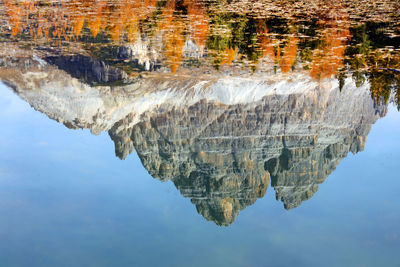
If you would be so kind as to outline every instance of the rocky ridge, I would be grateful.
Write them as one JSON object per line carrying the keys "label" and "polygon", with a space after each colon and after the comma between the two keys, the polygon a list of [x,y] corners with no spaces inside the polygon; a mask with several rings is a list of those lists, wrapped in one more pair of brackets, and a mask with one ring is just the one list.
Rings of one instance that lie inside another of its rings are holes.
{"label": "rocky ridge", "polygon": [[65,72],[38,59],[36,64],[0,68],[0,78],[33,107],[70,128],[89,128],[94,135],[107,130],[115,144],[117,156],[123,159],[135,149],[144,166],[153,177],[162,181],[171,180],[184,197],[190,198],[200,214],[219,225],[229,225],[234,221],[240,211],[265,195],[269,183],[275,189],[277,199],[281,200],[287,209],[296,207],[313,196],[319,186],[349,152],[356,153],[363,150],[367,136],[373,123],[386,112],[386,106],[376,106],[370,96],[367,84],[357,89],[351,80],[347,80],[341,92],[333,79],[318,83],[300,73],[285,76],[263,75],[247,77],[202,76],[197,78],[171,75],[150,75],[125,86],[101,86],[93,87],[74,78]]}

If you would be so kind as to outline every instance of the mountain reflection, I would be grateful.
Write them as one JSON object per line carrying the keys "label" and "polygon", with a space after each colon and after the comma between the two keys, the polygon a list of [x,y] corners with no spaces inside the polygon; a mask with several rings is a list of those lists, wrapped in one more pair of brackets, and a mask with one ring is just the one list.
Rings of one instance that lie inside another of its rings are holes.
{"label": "mountain reflection", "polygon": [[88,128],[95,134],[107,130],[115,145],[116,155],[123,159],[135,149],[144,167],[153,177],[162,181],[171,180],[184,197],[190,198],[200,214],[220,225],[228,225],[232,223],[240,211],[265,195],[269,183],[275,189],[277,199],[282,201],[286,209],[297,207],[301,202],[310,198],[317,191],[318,187],[349,152],[356,153],[364,148],[366,137],[373,123],[386,112],[386,106],[376,104],[371,97],[367,85],[357,88],[351,79],[347,79],[341,91],[334,80],[316,82],[303,73],[284,80],[276,75],[251,76],[252,78],[218,78],[168,77],[162,76],[148,77],[141,82],[120,87],[92,87],[70,78],[69,74],[48,64],[38,70],[13,71],[14,79],[3,77],[7,84],[36,109],[70,128]]}
{"label": "mountain reflection", "polygon": [[145,121],[132,126],[130,116],[117,123],[109,132],[116,146],[116,154],[122,159],[135,149],[145,167],[153,177],[163,181],[171,179],[184,197],[190,198],[200,214],[218,224],[227,225],[233,222],[240,211],[264,195],[270,182],[276,193],[276,198],[282,201],[286,209],[297,207],[303,201],[312,197],[318,187],[349,152],[356,153],[363,150],[367,134],[378,117],[385,114],[385,107],[375,107],[366,91],[346,88],[341,94],[337,88],[331,88],[313,87],[299,93],[270,94],[253,103],[245,104],[225,105],[205,100],[186,107],[175,107],[168,111],[149,114]]}
{"label": "mountain reflection", "polygon": [[344,0],[334,7],[319,1],[305,9],[291,3],[283,13],[273,1],[260,1],[262,12],[253,5],[242,5],[240,1],[218,2],[188,0],[182,1],[88,1],[78,0],[61,2],[5,0],[0,17],[6,27],[0,28],[2,46],[0,50],[0,79],[37,110],[73,129],[87,128],[95,135],[107,130],[114,143],[116,155],[123,160],[135,149],[143,165],[154,178],[163,181],[171,180],[184,197],[189,198],[203,217],[220,225],[230,225],[242,210],[264,196],[270,184],[286,209],[294,208],[313,196],[319,186],[348,154],[362,151],[372,124],[380,117],[385,115],[389,101],[400,104],[400,51],[399,24],[394,15],[398,1],[373,1],[377,11],[372,12],[372,2],[365,1],[356,8]]}

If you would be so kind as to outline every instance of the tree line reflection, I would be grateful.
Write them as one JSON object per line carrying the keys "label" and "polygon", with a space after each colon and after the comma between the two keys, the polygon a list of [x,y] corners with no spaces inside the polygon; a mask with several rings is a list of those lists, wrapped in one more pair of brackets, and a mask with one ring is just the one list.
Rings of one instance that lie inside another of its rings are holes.
{"label": "tree line reflection", "polygon": [[[218,2],[194,0],[168,0],[164,1],[150,0],[137,1],[133,0],[113,1],[97,0],[74,0],[62,2],[5,0],[4,5],[8,28],[2,32],[2,36],[25,47],[49,46],[60,47],[65,51],[76,52],[72,47],[78,45],[80,50],[128,72],[138,72],[129,67],[129,59],[117,60],[112,50],[119,46],[134,45],[140,39],[149,40],[147,50],[156,50],[158,64],[167,67],[172,74],[184,69],[201,66],[212,66],[217,70],[233,67],[245,68],[252,72],[269,70],[284,73],[305,71],[315,80],[336,77],[340,85],[344,85],[344,80],[351,77],[358,87],[369,82],[372,97],[377,101],[388,103],[391,99],[400,106],[400,42],[398,21],[368,21],[358,22],[352,19],[352,9],[344,9],[340,6],[322,10],[307,18],[294,18],[290,12],[272,16],[268,14],[256,15],[245,12],[225,12]],[[194,53],[184,53],[191,42]]]}

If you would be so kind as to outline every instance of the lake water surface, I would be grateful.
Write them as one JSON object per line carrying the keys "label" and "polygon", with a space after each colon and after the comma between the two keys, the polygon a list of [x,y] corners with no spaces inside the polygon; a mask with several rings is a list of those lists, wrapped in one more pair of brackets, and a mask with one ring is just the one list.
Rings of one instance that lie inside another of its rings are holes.
{"label": "lake water surface", "polygon": [[333,5],[325,1],[135,1],[131,0],[119,1],[27,1],[5,0],[0,6],[0,266],[400,266],[400,179],[399,172],[400,144],[400,28],[397,1],[339,1]]}

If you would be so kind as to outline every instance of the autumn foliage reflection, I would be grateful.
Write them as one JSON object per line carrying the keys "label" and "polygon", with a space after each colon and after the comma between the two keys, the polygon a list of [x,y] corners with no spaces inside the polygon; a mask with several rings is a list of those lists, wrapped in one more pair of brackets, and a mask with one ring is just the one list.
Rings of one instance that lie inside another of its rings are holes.
{"label": "autumn foliage reflection", "polygon": [[358,85],[369,80],[373,97],[381,96],[386,92],[398,87],[398,74],[383,69],[395,68],[399,70],[397,56],[388,57],[392,52],[375,53],[367,36],[357,37],[360,32],[352,33],[350,17],[348,10],[336,5],[325,8],[323,12],[315,12],[318,16],[303,25],[288,15],[280,18],[260,17],[254,18],[248,14],[220,12],[212,4],[199,0],[106,0],[69,0],[64,2],[4,0],[10,39],[18,40],[27,40],[32,44],[59,46],[79,45],[87,50],[90,45],[94,47],[102,45],[115,47],[133,45],[142,40],[146,40],[147,51],[156,51],[157,59],[174,74],[182,64],[189,62],[193,65],[211,64],[217,69],[232,65],[239,66],[244,63],[252,67],[252,71],[262,68],[268,67],[284,74],[293,71],[308,72],[313,79],[320,80],[327,78],[340,77],[342,84],[345,77],[342,70],[351,69],[354,79]]}
{"label": "autumn foliage reflection", "polygon": [[134,43],[139,35],[161,35],[163,39],[163,48],[167,63],[174,73],[182,60],[182,52],[185,41],[189,38],[199,46],[204,48],[208,33],[208,18],[203,5],[200,1],[192,0],[186,0],[178,3],[174,0],[159,2],[155,0],[129,0],[115,1],[93,0],[73,0],[58,4],[50,2],[27,1],[23,2],[12,0],[5,0],[7,13],[12,37],[21,34],[28,35],[35,41],[43,37],[46,42],[79,40],[85,38],[88,30],[92,38],[97,38],[101,32],[104,39],[108,39],[115,43]]}
{"label": "autumn foliage reflection", "polygon": [[346,42],[350,39],[350,33],[347,25],[343,26],[334,22],[330,21],[331,22],[323,22],[327,24],[325,24],[321,33],[320,46],[312,52],[313,53],[310,74],[314,79],[320,79],[329,78],[337,74],[339,69],[343,68],[344,64],[344,58],[346,46]]}

